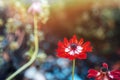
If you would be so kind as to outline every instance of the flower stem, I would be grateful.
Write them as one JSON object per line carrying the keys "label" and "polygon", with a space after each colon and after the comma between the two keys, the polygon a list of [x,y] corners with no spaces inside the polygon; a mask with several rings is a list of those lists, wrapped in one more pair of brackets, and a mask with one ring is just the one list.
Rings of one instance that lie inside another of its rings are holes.
{"label": "flower stem", "polygon": [[34,15],[34,35],[35,41],[34,39],[35,48],[34,52],[30,60],[24,65],[11,75],[5,80],[11,80],[17,75],[31,65],[35,60],[36,59],[39,48],[38,41],[38,32],[37,19],[37,15]]}
{"label": "flower stem", "polygon": [[73,60],[72,71],[72,80],[74,80],[74,76],[75,64],[75,59]]}

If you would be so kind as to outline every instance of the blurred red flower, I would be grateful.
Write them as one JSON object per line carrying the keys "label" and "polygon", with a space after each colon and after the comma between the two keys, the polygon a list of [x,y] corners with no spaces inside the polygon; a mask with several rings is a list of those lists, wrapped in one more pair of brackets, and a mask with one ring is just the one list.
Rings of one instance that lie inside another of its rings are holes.
{"label": "blurred red flower", "polygon": [[108,65],[105,63],[103,63],[102,65],[103,67],[99,70],[101,71],[93,70],[95,69],[90,69],[88,72],[88,78],[95,78],[95,80],[120,80],[120,70],[110,71],[108,69]]}
{"label": "blurred red flower", "polygon": [[68,42],[68,39],[66,38],[65,37],[63,42],[59,41],[58,43],[57,56],[63,58],[67,58],[71,60],[78,58],[79,59],[86,59],[87,57],[86,52],[91,52],[92,51],[92,47],[90,46],[90,42],[89,41],[84,43],[83,45],[83,41],[84,42],[82,38],[81,38],[79,42],[77,39],[75,34]]}

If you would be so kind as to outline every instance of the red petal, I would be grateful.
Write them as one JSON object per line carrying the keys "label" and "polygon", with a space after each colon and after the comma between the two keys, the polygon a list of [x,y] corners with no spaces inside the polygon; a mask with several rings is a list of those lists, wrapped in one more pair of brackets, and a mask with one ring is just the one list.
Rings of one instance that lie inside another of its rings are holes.
{"label": "red petal", "polygon": [[82,45],[84,41],[83,38],[81,38],[78,44],[81,45]]}
{"label": "red petal", "polygon": [[103,63],[102,66],[108,69],[108,64],[107,63]]}
{"label": "red petal", "polygon": [[67,46],[68,46],[69,42],[68,42],[67,38],[64,38],[64,45]]}
{"label": "red petal", "polygon": [[69,60],[74,60],[75,58],[75,57],[70,55],[69,57],[68,55]]}
{"label": "red petal", "polygon": [[87,57],[88,56],[84,53],[79,53],[81,54],[77,55],[77,58],[80,59],[86,59]]}
{"label": "red petal", "polygon": [[88,46],[90,47],[87,47],[87,52],[92,52],[92,46]]}
{"label": "red petal", "polygon": [[63,45],[63,43],[59,41],[58,43],[58,47],[59,46]]}
{"label": "red petal", "polygon": [[93,78],[97,77],[93,74],[88,74],[87,78],[88,77],[89,78]]}
{"label": "red petal", "polygon": [[88,72],[88,78],[97,77],[98,71],[93,69],[90,69]]}
{"label": "red petal", "polygon": [[98,71],[93,69],[89,69],[88,72],[88,73],[96,75],[98,74]]}
{"label": "red petal", "polygon": [[78,43],[78,41],[76,36],[75,34],[72,38],[71,40],[70,38],[70,43]]}
{"label": "red petal", "polygon": [[86,42],[82,45],[83,48],[83,52],[91,52],[92,51],[92,47],[90,46],[90,42],[88,42],[90,41]]}
{"label": "red petal", "polygon": [[111,75],[115,76],[116,75],[120,77],[120,70],[117,70],[109,72],[111,73]]}
{"label": "red petal", "polygon": [[67,58],[68,55],[64,52],[60,51],[57,53],[57,55],[58,57]]}
{"label": "red petal", "polygon": [[65,51],[61,49],[57,49],[57,56],[63,58],[69,58],[67,59],[71,60],[75,59],[75,56],[73,56],[65,52],[63,52]]}
{"label": "red petal", "polygon": [[65,48],[65,47],[63,43],[59,41],[58,44],[58,48]]}
{"label": "red petal", "polygon": [[90,46],[90,42],[88,41],[86,42],[81,46],[85,47]]}

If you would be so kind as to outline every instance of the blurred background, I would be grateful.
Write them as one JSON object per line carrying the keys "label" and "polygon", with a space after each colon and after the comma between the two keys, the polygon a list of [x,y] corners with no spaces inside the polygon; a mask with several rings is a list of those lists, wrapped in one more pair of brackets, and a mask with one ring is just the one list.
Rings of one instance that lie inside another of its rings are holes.
{"label": "blurred background", "polygon": [[[68,59],[64,59],[56,57],[56,51],[58,41],[62,41],[65,36],[69,39],[70,39],[75,33],[78,39],[83,38],[87,41],[91,42],[93,47],[93,51],[92,53],[88,53],[88,58],[85,60],[76,60],[75,76],[75,80],[89,80],[87,77],[88,72],[87,72],[90,68],[99,69],[100,68],[102,63],[104,62],[108,63],[110,71],[111,70],[115,70],[120,69],[120,4],[120,0],[41,0],[41,2],[44,1],[48,2],[48,4],[49,8],[45,9],[42,15],[42,18],[40,15],[39,24],[38,22],[39,30],[39,52],[35,62],[28,68],[14,78],[14,80],[71,80],[71,71],[72,63]],[[28,62],[31,57],[34,50],[34,46],[33,23],[33,16],[28,13],[27,11],[28,7],[36,0],[0,0],[0,80],[4,80],[10,75],[17,70],[23,65],[27,62]]]}

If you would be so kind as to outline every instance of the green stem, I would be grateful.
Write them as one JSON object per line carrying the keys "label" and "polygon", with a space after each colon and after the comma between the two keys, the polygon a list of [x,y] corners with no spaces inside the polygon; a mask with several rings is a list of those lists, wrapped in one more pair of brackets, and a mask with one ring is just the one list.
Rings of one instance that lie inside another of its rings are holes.
{"label": "green stem", "polygon": [[74,76],[75,64],[75,59],[73,60],[72,71],[72,80],[74,80]]}
{"label": "green stem", "polygon": [[15,72],[6,79],[7,80],[11,80],[17,75],[31,65],[35,60],[36,59],[39,48],[38,41],[38,30],[37,21],[37,17],[38,16],[34,15],[34,38],[35,38],[34,42],[35,46],[35,50],[33,54],[33,55],[29,61]]}

